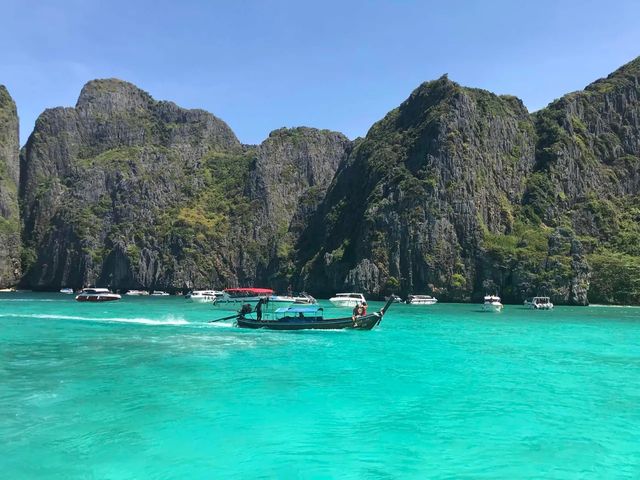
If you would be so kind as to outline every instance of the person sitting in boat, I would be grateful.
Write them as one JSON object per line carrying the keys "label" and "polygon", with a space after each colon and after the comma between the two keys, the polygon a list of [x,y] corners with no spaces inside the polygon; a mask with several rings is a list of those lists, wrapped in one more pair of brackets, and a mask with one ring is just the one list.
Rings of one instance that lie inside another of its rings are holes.
{"label": "person sitting in boat", "polygon": [[357,303],[353,310],[352,314],[352,318],[355,322],[356,317],[363,316],[366,314],[366,307],[362,304],[364,303],[358,302],[360,303]]}
{"label": "person sitting in boat", "polygon": [[252,308],[250,304],[243,304],[239,312],[240,315],[244,317],[247,314],[252,312]]}

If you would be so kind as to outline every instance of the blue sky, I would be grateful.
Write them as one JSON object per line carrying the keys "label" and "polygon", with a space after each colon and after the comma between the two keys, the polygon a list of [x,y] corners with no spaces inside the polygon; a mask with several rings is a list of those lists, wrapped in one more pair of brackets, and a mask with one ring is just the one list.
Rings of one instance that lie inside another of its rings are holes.
{"label": "blue sky", "polygon": [[640,55],[640,2],[550,1],[332,1],[194,1],[0,0],[3,19],[0,31],[0,84],[5,84],[18,104],[22,143],[27,138],[38,115],[47,107],[74,105],[82,85],[92,78],[116,77],[133,82],[158,99],[171,100],[184,107],[205,109],[225,120],[244,143],[259,143],[275,128],[304,125],[341,131],[351,138],[365,135],[370,125],[404,100],[417,85],[446,73],[461,84],[519,96],[533,112],[563,94],[580,88]]}

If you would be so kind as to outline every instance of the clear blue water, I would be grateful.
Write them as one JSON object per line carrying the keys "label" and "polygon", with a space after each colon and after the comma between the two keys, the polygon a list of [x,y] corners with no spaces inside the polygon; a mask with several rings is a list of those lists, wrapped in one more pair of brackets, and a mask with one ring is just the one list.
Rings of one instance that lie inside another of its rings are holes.
{"label": "clear blue water", "polygon": [[[128,298],[108,304],[80,304],[61,294],[0,294],[0,475],[4,478],[70,479],[339,478],[355,479],[434,478],[640,478],[640,308],[560,308],[550,312],[536,312],[509,305],[502,314],[482,313],[476,305],[393,306],[379,327],[373,331],[305,332],[244,331],[227,323],[209,324],[205,321],[230,313],[176,298]],[[338,310],[327,308],[327,316]]]}

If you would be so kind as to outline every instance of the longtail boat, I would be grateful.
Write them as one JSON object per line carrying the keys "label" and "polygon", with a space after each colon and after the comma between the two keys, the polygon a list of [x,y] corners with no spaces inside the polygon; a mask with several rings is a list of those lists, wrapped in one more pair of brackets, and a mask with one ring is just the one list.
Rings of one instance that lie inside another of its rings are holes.
{"label": "longtail boat", "polygon": [[324,318],[323,308],[316,305],[304,306],[294,306],[276,309],[274,319],[254,319],[252,309],[243,308],[236,318],[237,326],[241,328],[283,330],[324,329],[331,330],[342,329],[371,330],[380,323],[384,315],[394,300],[393,296],[379,312],[375,312],[361,316],[333,318]]}

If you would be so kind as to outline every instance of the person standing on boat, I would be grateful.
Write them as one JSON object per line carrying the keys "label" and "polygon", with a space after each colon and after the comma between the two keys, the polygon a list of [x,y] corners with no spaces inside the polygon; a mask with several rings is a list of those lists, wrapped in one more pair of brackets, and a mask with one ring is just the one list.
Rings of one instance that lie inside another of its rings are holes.
{"label": "person standing on boat", "polygon": [[255,308],[256,317],[257,321],[261,321],[262,319],[262,312],[263,298],[260,298]]}

